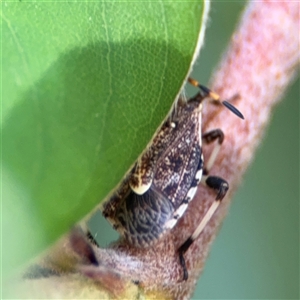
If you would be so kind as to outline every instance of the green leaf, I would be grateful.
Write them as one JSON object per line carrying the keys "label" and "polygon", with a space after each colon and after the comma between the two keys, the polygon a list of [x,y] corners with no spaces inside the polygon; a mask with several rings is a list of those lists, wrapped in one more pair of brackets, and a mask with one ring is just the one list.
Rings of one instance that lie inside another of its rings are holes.
{"label": "green leaf", "polygon": [[150,1],[134,2],[130,1],[110,2],[87,1],[83,2],[37,1],[2,2],[2,68],[2,157],[4,180],[3,191],[6,220],[4,231],[10,238],[4,241],[9,252],[11,247],[22,248],[22,254],[19,258],[13,257],[7,264],[16,265],[35,254],[56,239],[92,209],[118,182],[144,148],[165,116],[179,91],[190,68],[204,17],[204,4],[201,0],[192,2]]}

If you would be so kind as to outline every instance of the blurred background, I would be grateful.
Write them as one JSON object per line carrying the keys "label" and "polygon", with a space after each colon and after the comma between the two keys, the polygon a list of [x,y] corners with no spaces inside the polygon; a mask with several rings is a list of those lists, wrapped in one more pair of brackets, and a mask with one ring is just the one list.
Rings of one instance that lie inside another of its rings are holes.
{"label": "blurred background", "polygon": [[[256,153],[254,162],[248,170],[243,183],[235,197],[228,215],[217,238],[214,243],[203,273],[198,283],[193,299],[299,299],[299,98],[299,78],[289,89],[283,100],[274,111],[272,120],[260,147]],[[206,35],[204,47],[194,69],[193,77],[206,84],[226,47],[245,5],[245,1],[224,2],[218,1],[213,1],[211,7],[210,20]],[[119,236],[103,218],[100,225],[95,223],[94,218],[91,222],[93,228],[101,227],[101,232],[107,232],[107,237],[101,236],[100,244],[104,246]]]}

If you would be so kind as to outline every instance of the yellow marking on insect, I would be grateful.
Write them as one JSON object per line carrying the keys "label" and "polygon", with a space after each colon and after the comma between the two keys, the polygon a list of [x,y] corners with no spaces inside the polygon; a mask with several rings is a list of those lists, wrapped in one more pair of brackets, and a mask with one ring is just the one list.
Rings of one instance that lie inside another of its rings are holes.
{"label": "yellow marking on insect", "polygon": [[142,195],[149,190],[149,189],[152,184],[152,180],[150,181],[146,184],[140,184],[137,186],[133,186],[130,182],[130,188],[131,186],[132,191],[139,195]]}

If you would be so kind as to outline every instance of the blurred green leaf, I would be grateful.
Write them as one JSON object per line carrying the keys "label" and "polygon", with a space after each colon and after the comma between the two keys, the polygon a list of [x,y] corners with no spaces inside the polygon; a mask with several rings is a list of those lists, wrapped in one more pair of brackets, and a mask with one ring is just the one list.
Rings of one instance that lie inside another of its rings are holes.
{"label": "blurred green leaf", "polygon": [[3,185],[6,219],[4,231],[12,238],[4,241],[7,249],[31,244],[18,260],[15,256],[9,263],[16,266],[55,240],[94,207],[118,182],[143,149],[168,111],[181,86],[190,66],[200,31],[204,8],[202,0],[191,2],[150,1],[136,2],[103,2],[91,1],[81,2],[39,1],[2,2],[2,38],[3,42],[2,79],[2,146],[3,170],[7,185]]}

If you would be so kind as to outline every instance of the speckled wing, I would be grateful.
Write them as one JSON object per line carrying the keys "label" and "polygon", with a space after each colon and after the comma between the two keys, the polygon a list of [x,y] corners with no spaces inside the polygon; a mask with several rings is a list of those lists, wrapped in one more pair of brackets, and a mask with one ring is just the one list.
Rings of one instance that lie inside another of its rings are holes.
{"label": "speckled wing", "polygon": [[191,187],[197,186],[198,182],[195,182],[195,176],[199,168],[202,168],[202,155],[199,138],[198,137],[198,123],[190,121],[185,130],[181,130],[173,141],[161,155],[157,163],[154,179],[152,185],[172,202],[175,210],[177,209],[186,198],[186,196]]}
{"label": "speckled wing", "polygon": [[166,197],[152,186],[142,195],[138,195],[131,191],[129,193],[118,208],[115,215],[118,223],[121,225],[120,231],[131,244],[141,247],[148,246],[161,235],[164,230],[164,225],[172,216],[174,212],[174,207],[167,197]]}
{"label": "speckled wing", "polygon": [[178,219],[182,216],[189,203],[193,198],[202,175],[203,163],[201,147],[201,134],[199,118],[201,107],[198,100],[176,106],[176,111],[172,116],[172,120],[166,120],[154,137],[151,144],[141,156],[131,171],[123,181],[116,192],[104,206],[103,214],[128,242],[138,247],[149,247],[162,235],[176,224]]}

